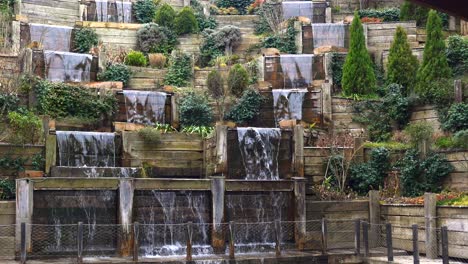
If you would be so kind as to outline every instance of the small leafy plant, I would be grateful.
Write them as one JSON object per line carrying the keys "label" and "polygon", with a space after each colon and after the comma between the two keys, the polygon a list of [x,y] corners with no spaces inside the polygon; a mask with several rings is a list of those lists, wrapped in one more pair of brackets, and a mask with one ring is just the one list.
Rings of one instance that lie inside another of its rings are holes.
{"label": "small leafy plant", "polygon": [[197,134],[201,136],[203,138],[207,138],[211,136],[214,131],[214,127],[208,126],[190,126],[188,127],[184,127],[182,130],[183,133],[192,134]]}
{"label": "small leafy plant", "polygon": [[125,64],[131,66],[136,66],[143,67],[147,65],[148,63],[147,59],[143,53],[139,51],[130,51],[127,55],[127,56],[125,60]]}
{"label": "small leafy plant", "polygon": [[167,85],[171,85],[179,87],[183,87],[187,85],[189,80],[192,76],[192,61],[190,55],[181,52],[177,52],[172,58],[171,56],[170,64],[167,72],[165,78],[164,83]]}
{"label": "small leafy plant", "polygon": [[15,182],[14,180],[4,179],[0,179],[0,200],[10,200],[15,198],[16,196],[16,189]]}
{"label": "small leafy plant", "polygon": [[242,124],[247,124],[251,122],[256,118],[257,118],[260,113],[260,107],[264,100],[263,96],[259,92],[255,90],[250,89],[245,91],[243,95],[240,99],[238,103],[225,115],[225,120],[230,120],[237,123]]}
{"label": "small leafy plant", "polygon": [[243,93],[247,88],[249,84],[249,77],[248,73],[245,68],[241,65],[240,64],[236,64],[230,69],[227,82],[228,83],[228,87],[232,95],[237,96],[235,97],[240,97],[244,94]]}
{"label": "small leafy plant", "polygon": [[156,10],[156,6],[153,0],[137,0],[132,6],[132,8],[134,16],[139,23],[151,23],[155,15]]}
{"label": "small leafy plant", "polygon": [[15,143],[26,144],[34,144],[40,141],[42,132],[42,123],[41,119],[32,112],[26,110],[21,112],[10,112],[8,115],[10,129],[13,131],[11,140]]}
{"label": "small leafy plant", "polygon": [[182,127],[197,126],[207,126],[211,125],[213,118],[213,111],[208,102],[207,98],[194,92],[189,92],[188,95],[182,98],[180,105],[180,120]]}
{"label": "small leafy plant", "polygon": [[138,131],[138,135],[146,142],[152,144],[157,144],[160,142],[161,132],[159,129],[151,127],[146,127],[139,130]]}
{"label": "small leafy plant", "polygon": [[113,64],[106,68],[104,72],[98,74],[98,80],[103,81],[122,81],[125,87],[128,83],[131,77],[132,73],[131,71],[126,65],[122,64]]}
{"label": "small leafy plant", "polygon": [[176,17],[174,22],[175,24],[175,30],[178,35],[193,33],[195,33],[199,31],[199,27],[198,22],[195,16],[194,12],[192,8],[187,6],[182,9]]}
{"label": "small leafy plant", "polygon": [[89,53],[92,47],[97,46],[98,44],[98,36],[94,29],[88,28],[79,28],[74,31],[73,44],[73,51],[80,53]]}

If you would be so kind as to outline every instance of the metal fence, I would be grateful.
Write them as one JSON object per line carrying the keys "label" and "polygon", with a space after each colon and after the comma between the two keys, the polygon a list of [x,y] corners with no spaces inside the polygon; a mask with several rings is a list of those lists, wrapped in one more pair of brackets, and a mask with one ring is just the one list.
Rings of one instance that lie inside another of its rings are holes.
{"label": "metal fence", "polygon": [[[334,220],[323,219],[307,221],[282,221],[249,223],[241,222],[231,222],[214,225],[205,223],[167,224],[100,225],[96,224],[52,225],[23,224],[19,225],[20,249],[16,257],[25,263],[27,259],[48,258],[76,258],[80,264],[85,257],[128,257],[136,261],[147,256],[169,257],[178,256],[191,260],[193,256],[201,255],[222,254],[234,258],[239,254],[270,253],[278,256],[291,249],[297,250],[320,251],[324,253],[340,252],[385,261],[399,261],[419,263],[421,258],[430,258],[434,263],[468,262],[468,255],[458,255],[456,248],[463,250],[468,248],[468,232],[449,230],[445,227],[433,229],[417,226],[393,226],[389,224],[373,224],[360,220]],[[0,226],[0,237],[9,236],[14,240],[15,225]],[[451,235],[451,241],[458,241],[452,252],[448,242]],[[435,244],[430,244],[425,238],[431,235],[435,236]],[[0,238],[0,246],[5,248],[8,242]]]}

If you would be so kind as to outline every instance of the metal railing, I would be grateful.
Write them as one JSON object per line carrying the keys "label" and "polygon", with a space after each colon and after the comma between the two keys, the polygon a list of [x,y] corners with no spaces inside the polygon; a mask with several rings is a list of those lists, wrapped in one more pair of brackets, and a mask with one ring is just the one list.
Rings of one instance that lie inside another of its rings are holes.
{"label": "metal railing", "polygon": [[[378,258],[385,261],[396,261],[397,259],[418,264],[422,257],[431,258],[433,262],[448,263],[452,261],[468,262],[468,256],[458,255],[449,248],[449,238],[453,234],[452,241],[466,240],[468,232],[453,230],[446,228],[428,229],[416,225],[408,226],[398,226],[390,224],[374,224],[360,220],[339,220],[319,219],[307,221],[282,221],[247,223],[243,222],[222,223],[214,225],[210,223],[160,224],[145,224],[135,223],[128,225],[70,224],[44,225],[22,223],[19,227],[19,251],[16,256],[25,264],[27,259],[67,257],[77,259],[80,264],[85,257],[98,256],[132,258],[135,262],[146,256],[177,256],[192,260],[193,256],[211,254],[224,255],[234,258],[239,254],[252,253],[270,253],[280,257],[283,252],[292,249],[320,251],[325,254],[335,252],[342,252],[366,258]],[[14,235],[15,225],[0,226],[0,238],[3,234]],[[425,239],[427,231],[436,236],[436,244],[427,246]],[[455,246],[468,248],[468,243]],[[4,242],[0,239],[0,245]]]}

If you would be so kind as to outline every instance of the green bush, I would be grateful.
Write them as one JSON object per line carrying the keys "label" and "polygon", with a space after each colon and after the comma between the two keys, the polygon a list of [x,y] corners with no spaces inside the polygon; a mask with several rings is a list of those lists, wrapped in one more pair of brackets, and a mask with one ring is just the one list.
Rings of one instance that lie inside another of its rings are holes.
{"label": "green bush", "polygon": [[253,0],[216,0],[216,5],[221,8],[226,8],[233,7],[237,9],[240,15],[241,14],[246,14],[247,10],[247,7],[253,3],[255,1]]}
{"label": "green bush", "polygon": [[452,70],[455,76],[459,76],[468,73],[468,38],[463,37],[458,35],[455,35],[448,37],[447,42],[448,43],[446,53],[448,63]]}
{"label": "green bush", "polygon": [[19,100],[18,96],[16,94],[8,93],[1,93],[0,91],[0,117],[9,112],[12,111],[16,110],[18,108]]}
{"label": "green bush", "polygon": [[381,186],[383,188],[384,180],[390,167],[389,159],[390,153],[387,149],[383,148],[375,148],[377,149],[372,149],[371,154],[370,161],[366,163],[354,164],[350,167],[350,180],[349,184],[353,191],[354,191],[361,195],[365,195],[371,190],[378,190]]}
{"label": "green bush", "polygon": [[170,54],[177,44],[178,43],[176,34],[171,30],[165,27],[160,26],[154,23],[150,23],[145,25],[137,31],[137,43],[138,49],[144,53],[159,53]]}
{"label": "green bush", "polygon": [[239,124],[245,125],[250,123],[257,118],[260,113],[260,108],[265,99],[262,96],[259,92],[255,90],[250,89],[245,91],[239,101],[225,116],[225,120],[233,121]]}
{"label": "green bush", "polygon": [[214,64],[214,59],[217,57],[231,54],[233,49],[239,42],[241,38],[241,32],[239,28],[234,26],[225,26],[217,30],[213,30],[207,29],[202,32],[203,37],[203,41],[200,47],[200,55],[199,64],[203,67]]}
{"label": "green bush", "polygon": [[176,16],[177,15],[175,11],[172,7],[172,6],[167,3],[164,3],[163,5],[159,7],[156,13],[154,21],[156,23],[160,26],[166,27],[170,29],[174,29],[175,24],[174,23]]}
{"label": "green bush", "polygon": [[13,143],[26,144],[34,144],[39,142],[41,138],[42,132],[42,120],[32,112],[26,110],[22,112],[9,112],[8,116],[9,122],[9,126],[13,133],[11,133],[12,138],[10,139]]}
{"label": "green bush", "polygon": [[446,49],[442,31],[442,21],[435,11],[430,10],[426,28],[427,34],[427,38],[423,56],[423,61],[417,73],[417,82],[416,91],[419,95],[427,93],[428,86],[433,82],[446,78],[450,78],[452,74],[447,62],[447,58],[445,53]]}
{"label": "green bush", "polygon": [[54,83],[42,80],[35,84],[34,89],[37,99],[37,111],[41,114],[48,115],[53,118],[66,117],[76,117],[98,119],[102,118],[104,116],[111,116],[115,111],[117,107],[117,102],[114,95],[111,93],[103,93],[99,94],[83,87],[71,85],[64,83]]}
{"label": "green bush", "polygon": [[211,96],[215,99],[219,99],[225,96],[227,96],[226,95],[224,87],[224,82],[222,77],[219,71],[215,70],[214,70],[209,73],[209,74],[207,78],[207,82],[206,82],[208,90],[209,91]]}
{"label": "green bush", "polygon": [[409,137],[411,145],[415,146],[419,145],[421,142],[426,141],[426,142],[431,140],[434,132],[434,127],[433,129],[432,125],[427,122],[419,122],[408,125],[403,132]]}
{"label": "green bush", "polygon": [[242,96],[244,92],[247,88],[249,84],[249,77],[248,73],[245,68],[241,65],[240,64],[236,64],[230,69],[227,82],[230,93],[238,98]]}
{"label": "green bush", "polygon": [[171,85],[179,87],[183,87],[187,85],[189,80],[192,76],[192,61],[190,55],[180,52],[178,52],[172,56],[170,60],[169,65],[164,81],[165,85]]}
{"label": "green bush", "polygon": [[442,126],[443,129],[448,131],[455,132],[468,129],[468,104],[464,103],[457,103],[452,105],[451,105],[445,118],[443,121]]}
{"label": "green bush", "polygon": [[440,137],[435,140],[434,144],[437,148],[442,149],[450,149],[455,147],[456,145],[455,141],[454,141],[453,137],[447,136],[442,136],[444,137]]}
{"label": "green bush", "polygon": [[346,58],[346,54],[335,53],[331,53],[331,62],[329,66],[329,69],[332,74],[332,76],[333,84],[336,88],[341,87],[341,83],[343,71],[343,66]]}
{"label": "green bush", "polygon": [[374,93],[376,84],[376,79],[372,64],[372,61],[366,48],[363,27],[356,11],[350,29],[350,48],[343,67],[342,87],[344,95],[351,95],[356,94],[361,95],[365,95]]}
{"label": "green bush", "polygon": [[134,3],[133,2],[132,8],[134,16],[139,23],[151,23],[155,15],[156,9],[157,8],[153,0],[139,0]]}
{"label": "green bush", "polygon": [[88,28],[79,28],[74,30],[73,43],[73,50],[74,52],[83,53],[89,53],[92,47],[97,46],[98,44],[98,36],[94,29]]}
{"label": "green bush", "polygon": [[195,16],[194,12],[192,8],[187,6],[182,9],[177,15],[174,22],[175,24],[175,30],[178,35],[193,33],[197,33],[199,29],[198,22]]}
{"label": "green bush", "polygon": [[288,26],[286,32],[282,34],[281,33],[276,35],[272,34],[264,38],[261,43],[261,47],[266,48],[276,48],[283,53],[290,54],[297,54],[296,38],[297,32],[294,26],[294,21],[292,20],[288,22]]}
{"label": "green bush", "polygon": [[213,111],[208,102],[207,98],[194,92],[190,92],[186,97],[182,98],[180,105],[180,120],[182,127],[197,126],[210,126],[213,120]]}
{"label": "green bush", "polygon": [[136,66],[143,67],[147,65],[148,63],[147,59],[143,53],[139,51],[130,51],[127,55],[125,59],[125,64],[131,66]]}
{"label": "green bush", "polygon": [[389,8],[387,9],[367,9],[359,10],[358,13],[360,18],[366,17],[383,19],[381,20],[384,22],[392,22],[399,21],[400,19],[400,9],[398,8]]}
{"label": "green bush", "polygon": [[464,129],[466,130],[461,130],[455,133],[453,137],[453,140],[456,147],[459,147],[464,149],[468,149],[468,129]]}
{"label": "green bush", "polygon": [[[426,25],[428,18],[430,9],[426,7],[411,3],[410,1],[406,1],[401,5],[400,12],[400,20],[403,21],[408,21],[412,20],[416,21],[417,26],[421,27]],[[440,18],[441,18],[444,28],[448,27],[448,15],[444,13],[438,12],[437,13]]]}
{"label": "green bush", "polygon": [[16,195],[16,189],[15,180],[4,179],[0,179],[0,200],[10,200],[15,199]]}
{"label": "green bush", "polygon": [[387,84],[395,83],[401,85],[404,89],[403,94],[407,95],[412,88],[416,79],[415,78],[417,70],[418,62],[417,58],[412,54],[412,50],[408,42],[407,35],[405,31],[402,27],[398,26],[394,38],[394,40],[391,46],[388,59],[387,74]]}
{"label": "green bush", "polygon": [[427,83],[424,89],[420,89],[418,93],[420,102],[422,104],[435,104],[439,109],[437,110],[443,110],[449,106],[452,102],[454,97],[453,79],[440,79],[429,83]]}
{"label": "green bush", "polygon": [[215,29],[218,25],[217,21],[212,17],[206,17],[204,13],[203,6],[196,0],[192,0],[190,3],[195,13],[195,16],[199,26],[200,31],[204,31],[206,29]]}
{"label": "green bush", "polygon": [[432,192],[436,193],[442,191],[442,182],[453,170],[452,165],[442,155],[434,153],[430,153],[425,159],[421,159],[418,150],[412,149],[407,151],[405,155],[401,161],[399,161],[398,166],[400,170],[400,181],[402,188],[402,194],[405,196],[409,196],[413,197],[422,195],[425,192]]}
{"label": "green bush", "polygon": [[126,65],[122,64],[112,64],[106,68],[104,72],[98,74],[98,80],[103,81],[119,81],[123,82],[123,85],[126,86],[131,77],[132,73],[131,71]]}

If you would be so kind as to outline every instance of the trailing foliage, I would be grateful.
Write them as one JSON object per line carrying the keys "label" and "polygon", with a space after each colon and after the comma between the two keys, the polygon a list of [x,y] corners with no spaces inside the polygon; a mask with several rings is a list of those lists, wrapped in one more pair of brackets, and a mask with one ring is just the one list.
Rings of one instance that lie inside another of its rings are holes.
{"label": "trailing foliage", "polygon": [[434,129],[429,123],[425,122],[418,122],[409,125],[405,128],[404,133],[409,137],[411,145],[415,147],[422,143],[422,142],[426,142],[432,139],[432,136],[434,132]]}
{"label": "trailing foliage", "polygon": [[10,140],[14,143],[23,144],[34,144],[39,142],[41,138],[42,132],[42,120],[32,112],[26,110],[19,112],[9,112],[8,116],[9,122],[9,127],[12,131]]}
{"label": "trailing foliage", "polygon": [[447,38],[447,47],[446,54],[448,63],[452,70],[455,76],[459,76],[464,74],[468,74],[468,38],[463,37],[459,35],[454,35]]}
{"label": "trailing foliage", "polygon": [[253,0],[216,0],[216,5],[221,8],[226,8],[233,7],[237,9],[240,14],[245,14],[247,11],[247,7],[253,3],[255,1]]}
{"label": "trailing foliage", "polygon": [[370,161],[366,163],[354,164],[350,167],[350,180],[349,184],[353,191],[354,191],[361,195],[365,195],[371,190],[378,190],[381,186],[383,188],[384,180],[390,167],[389,160],[390,153],[387,149],[383,148],[376,148],[371,150],[371,154]]}
{"label": "trailing foliage", "polygon": [[89,53],[92,47],[97,46],[98,44],[98,36],[94,29],[88,28],[79,28],[74,30],[73,43],[73,50],[74,52],[83,53]]}
{"label": "trailing foliage", "polygon": [[215,29],[218,25],[217,21],[212,17],[209,17],[205,16],[204,12],[203,7],[199,2],[198,0],[193,0],[189,3],[193,9],[195,13],[196,20],[197,20],[200,31],[204,31],[206,29]]}
{"label": "trailing foliage", "polygon": [[131,71],[126,65],[122,64],[112,64],[106,68],[104,72],[98,74],[98,80],[103,81],[119,81],[123,82],[123,85],[126,86],[131,77],[132,73]]}
{"label": "trailing foliage", "polygon": [[417,58],[412,53],[411,47],[408,42],[407,35],[404,29],[400,26],[398,26],[394,37],[394,40],[391,46],[388,59],[387,74],[387,84],[395,83],[401,85],[403,88],[402,94],[407,96],[409,92],[413,87],[417,70],[418,62]]}
{"label": "trailing foliage", "polygon": [[0,169],[5,170],[13,170],[18,172],[26,170],[25,169],[25,164],[28,160],[28,158],[20,157],[13,158],[9,155],[5,155],[7,156],[0,157]]}
{"label": "trailing foliage", "polygon": [[450,78],[452,74],[447,61],[445,44],[442,33],[442,21],[435,11],[430,10],[426,28],[427,34],[427,39],[424,50],[423,60],[422,64],[417,73],[417,81],[416,92],[421,95],[427,93],[427,87],[434,82],[446,78]]}
{"label": "trailing foliage", "polygon": [[99,94],[83,87],[71,85],[64,83],[54,83],[43,80],[39,80],[34,85],[34,89],[37,99],[37,109],[38,113],[48,115],[54,118],[61,117],[69,117],[100,118],[103,116],[111,116],[116,109],[117,103],[113,94]]}
{"label": "trailing foliage", "polygon": [[180,120],[182,127],[197,126],[210,126],[213,120],[213,112],[210,106],[206,97],[195,93],[196,92],[191,92],[181,100],[180,107]]}
{"label": "trailing foliage", "polygon": [[247,88],[249,84],[249,77],[248,73],[245,68],[241,65],[240,64],[236,64],[230,69],[227,82],[230,93],[238,98],[242,96],[244,92]]}
{"label": "trailing foliage", "polygon": [[40,171],[44,171],[45,169],[45,157],[41,154],[38,153],[33,156],[32,159],[31,163],[33,170]]}
{"label": "trailing foliage", "polygon": [[333,86],[334,84],[335,88],[341,87],[341,83],[343,71],[343,66],[346,58],[346,54],[332,53],[331,56],[331,62],[329,66],[329,69],[332,74]]}
{"label": "trailing foliage", "polygon": [[451,105],[446,116],[445,117],[443,121],[442,126],[443,129],[448,131],[455,132],[468,129],[468,104],[466,103],[458,103]]}
{"label": "trailing foliage", "polygon": [[235,122],[239,124],[248,124],[258,117],[260,110],[261,104],[263,103],[264,99],[260,93],[255,90],[250,89],[245,91],[239,101],[225,116],[225,120],[229,120]]}
{"label": "trailing foliage", "polygon": [[171,58],[169,63],[169,67],[165,77],[164,82],[167,85],[171,85],[179,87],[183,87],[187,85],[189,80],[192,76],[192,61],[190,55],[180,52],[176,52]]}
{"label": "trailing foliage", "polygon": [[461,130],[455,133],[453,137],[453,141],[454,141],[456,147],[459,147],[465,149],[465,150],[468,149],[468,129],[464,129],[466,130]]}
{"label": "trailing foliage", "polygon": [[178,35],[193,33],[195,33],[199,31],[199,26],[193,10],[191,7],[187,6],[182,9],[177,15],[174,22],[175,24],[175,30]]}
{"label": "trailing foliage", "polygon": [[414,149],[410,149],[406,153],[402,160],[398,164],[400,171],[400,182],[402,186],[402,194],[405,196],[409,196],[413,197],[422,195],[425,192],[440,192],[442,189],[442,182],[453,170],[452,165],[442,155],[434,153],[430,153],[425,159],[421,159],[418,151]]}
{"label": "trailing foliage", "polygon": [[139,23],[151,23],[155,15],[156,9],[156,5],[153,0],[139,0],[134,3],[133,2],[132,8],[134,16]]}
{"label": "trailing foliage", "polygon": [[343,67],[342,86],[344,95],[348,95],[357,94],[362,95],[375,93],[376,79],[371,59],[366,48],[363,27],[358,17],[357,11],[355,13],[354,18],[350,28],[350,48]]}
{"label": "trailing foliage", "polygon": [[176,13],[172,6],[167,3],[164,3],[163,5],[159,7],[156,13],[154,21],[156,23],[160,26],[170,28],[168,29],[173,29],[175,25],[175,19],[177,14]]}
{"label": "trailing foliage", "polygon": [[19,100],[18,96],[16,94],[8,93],[1,93],[0,91],[0,117],[8,113],[8,112],[16,110],[18,108]]}
{"label": "trailing foliage", "polygon": [[384,142],[390,140],[392,129],[392,124],[396,125],[400,128],[404,127],[408,122],[410,117],[410,113],[409,109],[411,104],[410,100],[401,94],[401,86],[394,84],[387,86],[387,94],[380,100],[375,101],[365,100],[354,103],[354,108],[357,114],[353,119],[356,122],[361,123],[367,126],[367,130],[370,140],[374,142]]}
{"label": "trailing foliage", "polygon": [[137,43],[138,49],[144,53],[159,53],[170,54],[177,44],[178,43],[176,34],[173,31],[166,27],[160,26],[154,23],[150,23],[145,25],[137,31]]}
{"label": "trailing foliage", "polygon": [[138,129],[138,134],[146,143],[153,144],[157,144],[160,142],[161,132],[159,129],[151,127],[146,127],[139,130]]}
{"label": "trailing foliage", "polygon": [[16,195],[16,187],[15,180],[4,179],[0,179],[0,200],[10,200],[15,199]]}
{"label": "trailing foliage", "polygon": [[211,136],[215,130],[215,128],[210,126],[187,126],[189,127],[184,127],[181,132],[189,134],[197,134],[201,136],[203,138],[207,138]]}
{"label": "trailing foliage", "polygon": [[273,34],[268,36],[263,39],[261,43],[261,47],[266,48],[276,48],[283,53],[292,54],[297,54],[296,38],[297,32],[294,26],[294,21],[290,19],[286,32],[283,34]]}
{"label": "trailing foliage", "polygon": [[371,18],[377,18],[382,19],[383,22],[392,22],[399,21],[400,19],[400,9],[398,8],[388,8],[386,9],[363,9],[358,11],[359,17],[362,18],[366,17]]}
{"label": "trailing foliage", "polygon": [[143,53],[139,51],[135,51],[131,50],[127,55],[125,59],[125,63],[126,65],[135,66],[145,67],[148,63],[147,59]]}

